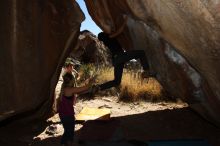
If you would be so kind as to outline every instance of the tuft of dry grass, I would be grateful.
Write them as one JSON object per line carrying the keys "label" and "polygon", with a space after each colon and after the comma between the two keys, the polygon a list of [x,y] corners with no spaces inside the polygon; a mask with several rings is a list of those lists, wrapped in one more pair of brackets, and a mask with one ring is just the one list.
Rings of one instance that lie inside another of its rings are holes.
{"label": "tuft of dry grass", "polygon": [[[96,83],[99,84],[100,84],[110,81],[114,79],[114,71],[112,67],[102,67],[97,73]],[[98,93],[100,94],[98,95],[103,96],[118,96],[119,92],[118,90],[120,89],[117,87],[113,88],[107,89]]]}
{"label": "tuft of dry grass", "polygon": [[[140,77],[140,70],[139,72],[129,71],[125,69],[124,70],[122,80],[120,87],[119,86],[120,91],[119,96],[120,100],[128,102],[131,101],[133,101],[131,102],[141,100],[153,101],[164,100],[163,89],[162,87],[156,79],[152,78],[142,80]],[[114,76],[113,68],[109,68],[105,67],[106,68],[102,68],[98,74],[97,78],[97,82],[99,83],[103,83],[107,81],[113,80]],[[116,91],[117,93],[117,88],[115,92],[113,91],[111,91],[115,88],[108,90],[108,92],[115,94]]]}
{"label": "tuft of dry grass", "polygon": [[102,67],[104,68],[100,69],[98,74],[99,74],[97,77],[97,82],[100,83],[101,83],[115,79],[114,78],[114,69],[111,67]]}
{"label": "tuft of dry grass", "polygon": [[120,98],[121,100],[130,101],[147,100],[151,101],[155,101],[159,100],[163,98],[163,89],[162,87],[156,79],[152,78],[150,78],[142,80],[140,77],[140,72],[135,73],[129,72],[125,72],[123,75],[122,79],[121,88]]}

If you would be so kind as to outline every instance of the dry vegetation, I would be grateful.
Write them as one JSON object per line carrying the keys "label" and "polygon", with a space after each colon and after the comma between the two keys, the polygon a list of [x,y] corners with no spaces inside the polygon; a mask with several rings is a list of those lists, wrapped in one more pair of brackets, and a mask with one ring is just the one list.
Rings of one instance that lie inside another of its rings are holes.
{"label": "dry vegetation", "polygon": [[[155,101],[164,100],[165,98],[162,86],[159,83],[156,79],[152,78],[150,78],[142,80],[140,77],[140,71],[128,70],[124,69],[121,85],[118,87],[109,89],[105,91],[100,93],[99,95],[103,96],[108,95],[119,96],[119,99],[127,102],[132,101],[144,100],[151,101]],[[90,64],[91,65],[84,65],[81,70],[82,70],[83,74],[82,73],[83,78],[88,78],[88,76],[95,76],[95,83],[98,84],[103,83],[107,81],[113,80],[114,76],[113,68],[109,67],[102,67],[99,69]]]}
{"label": "dry vegetation", "polygon": [[122,100],[128,100],[136,101],[141,99],[146,100],[154,101],[161,100],[163,97],[163,91],[162,87],[156,79],[152,78],[142,80],[139,73],[125,72],[123,75],[121,87],[120,86],[121,90],[120,97]]}

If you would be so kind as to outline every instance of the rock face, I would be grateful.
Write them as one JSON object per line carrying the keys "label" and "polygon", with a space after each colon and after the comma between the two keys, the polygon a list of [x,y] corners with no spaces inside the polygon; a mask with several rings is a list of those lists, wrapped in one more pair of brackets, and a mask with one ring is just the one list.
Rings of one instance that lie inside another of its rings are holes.
{"label": "rock face", "polygon": [[[144,49],[149,60],[150,68],[157,73],[157,77],[167,90],[173,95],[184,99],[196,110],[207,119],[220,125],[220,66],[220,0],[107,0],[85,0],[87,6],[92,17],[101,28],[108,33],[116,31],[122,24],[124,20],[123,15],[128,15],[128,20],[126,23],[126,27],[123,31],[117,38],[126,49]],[[36,111],[39,113],[48,113],[53,102],[53,94],[63,62],[70,52],[72,48],[76,48],[79,32],[80,25],[85,17],[74,0],[24,0],[20,1],[12,0],[2,0],[0,7],[0,41],[0,62],[1,66],[0,73],[0,121],[17,114],[32,111]]]}
{"label": "rock face", "polygon": [[0,6],[0,17],[1,21],[0,28],[0,38],[1,42],[0,57],[0,62],[1,66],[0,73],[0,121],[7,118],[20,113],[37,111],[40,114],[31,114],[38,116],[45,114],[52,109],[51,107],[53,103],[53,94],[61,69],[61,67],[65,59],[70,52],[74,45],[76,45],[79,33],[80,25],[84,18],[84,16],[77,3],[71,0],[64,0],[60,1],[54,0],[24,0],[20,1],[12,0],[13,1],[3,0]]}
{"label": "rock face", "polygon": [[109,1],[101,0],[100,1],[86,0],[86,4],[90,14],[95,22],[106,32],[110,33],[115,31],[120,28],[124,20],[122,15],[128,15],[128,20],[126,23],[126,27],[123,31],[117,38],[126,49],[144,49],[149,60],[151,69],[157,72],[157,78],[172,95],[186,100],[191,106],[207,119],[220,125],[220,70],[219,66],[220,62],[220,0],[137,0],[113,0]]}
{"label": "rock face", "polygon": [[109,65],[111,62],[110,53],[107,47],[100,41],[98,39],[95,35],[87,30],[85,30],[80,33],[79,38],[78,44],[79,44],[77,49],[74,49],[72,53],[71,54],[72,57],[77,59],[78,60],[83,63],[93,63],[97,65]]}

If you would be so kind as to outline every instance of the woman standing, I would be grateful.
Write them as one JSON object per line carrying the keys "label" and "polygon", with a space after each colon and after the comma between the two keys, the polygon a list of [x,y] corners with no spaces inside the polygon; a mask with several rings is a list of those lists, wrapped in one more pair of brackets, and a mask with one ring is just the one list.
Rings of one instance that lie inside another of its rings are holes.
{"label": "woman standing", "polygon": [[64,146],[71,146],[73,145],[74,135],[75,123],[75,119],[74,115],[75,115],[73,106],[75,103],[76,98],[75,94],[79,94],[81,93],[89,90],[89,86],[78,87],[74,87],[74,85],[72,81],[74,77],[73,76],[72,74],[67,72],[63,77],[63,82],[61,90],[61,95],[60,100],[58,104],[58,110],[59,116],[61,120],[62,126],[63,124],[64,131],[63,135],[61,139],[61,144]]}

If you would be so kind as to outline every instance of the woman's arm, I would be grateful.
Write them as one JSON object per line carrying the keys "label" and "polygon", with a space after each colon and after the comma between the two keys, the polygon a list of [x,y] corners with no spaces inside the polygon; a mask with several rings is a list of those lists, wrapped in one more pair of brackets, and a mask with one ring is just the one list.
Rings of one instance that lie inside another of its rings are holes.
{"label": "woman's arm", "polygon": [[110,38],[113,38],[119,35],[123,30],[127,22],[128,16],[126,15],[125,14],[124,19],[125,19],[123,23],[119,29],[115,32],[109,35]]}
{"label": "woman's arm", "polygon": [[78,87],[68,87],[64,89],[64,91],[66,96],[70,96],[74,94],[79,94],[79,93],[87,91],[89,88],[89,87],[87,84],[86,86]]}

